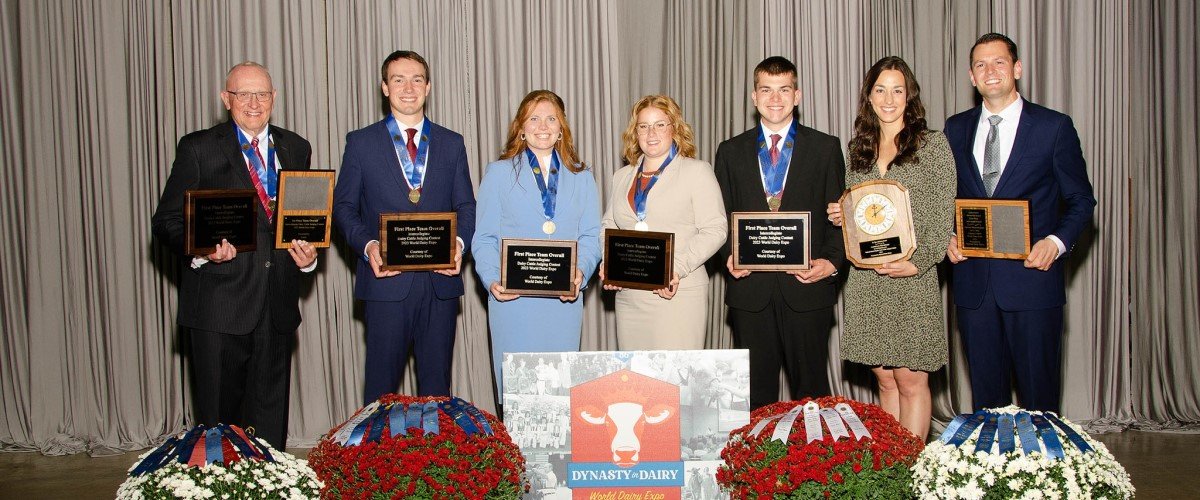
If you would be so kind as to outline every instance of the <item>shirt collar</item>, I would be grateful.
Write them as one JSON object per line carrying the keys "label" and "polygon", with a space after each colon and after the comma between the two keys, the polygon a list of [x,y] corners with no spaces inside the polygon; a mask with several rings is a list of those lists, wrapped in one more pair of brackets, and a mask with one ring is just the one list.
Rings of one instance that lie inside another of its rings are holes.
{"label": "shirt collar", "polygon": [[768,138],[773,134],[779,134],[782,138],[786,138],[788,133],[792,127],[793,121],[790,121],[784,126],[779,130],[773,130],[769,129],[766,125],[760,122],[760,127],[763,132],[764,136]]}
{"label": "shirt collar", "polygon": [[258,139],[259,144],[266,144],[269,136],[270,127],[269,122],[263,129],[256,137],[252,137],[246,130],[235,124],[235,127],[242,136],[247,138],[247,140],[252,142],[254,139]]}
{"label": "shirt collar", "polygon": [[987,123],[989,116],[998,115],[1004,120],[1001,122],[1015,123],[1018,121],[1023,109],[1023,98],[1018,94],[1018,98],[1003,109],[998,113],[992,113],[986,106],[981,104],[982,112],[980,118],[980,123]]}
{"label": "shirt collar", "polygon": [[[421,132],[427,119],[423,117],[419,122],[412,126],[407,125],[397,120],[396,123],[400,130],[404,131],[409,128],[413,128],[417,131],[416,138],[418,145],[420,141]],[[406,131],[402,136],[407,145],[408,137]]]}

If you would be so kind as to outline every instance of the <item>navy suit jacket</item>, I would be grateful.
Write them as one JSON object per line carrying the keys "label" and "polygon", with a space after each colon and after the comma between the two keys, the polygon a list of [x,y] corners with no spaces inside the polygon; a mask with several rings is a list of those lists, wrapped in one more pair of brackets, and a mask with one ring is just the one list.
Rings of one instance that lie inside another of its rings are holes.
{"label": "navy suit jacket", "polygon": [[[1089,226],[1096,201],[1088,178],[1078,135],[1069,116],[1024,100],[1012,150],[993,194],[994,198],[1030,200],[1030,235],[1032,244],[1052,234],[1062,241],[1069,252],[1074,246],[1081,232]],[[1057,259],[1048,271],[1024,268],[1022,260],[971,258],[953,266],[953,291],[956,305],[972,309],[979,307],[988,288],[994,293],[997,304],[1002,310],[1019,311],[1061,307],[1065,302],[1063,259]],[[944,130],[956,160],[959,198],[987,198],[979,168],[973,154],[974,142],[982,107],[975,108],[949,117]]]}
{"label": "navy suit jacket", "polygon": [[[256,197],[257,220],[256,251],[238,252],[233,260],[218,264],[208,263],[196,268],[191,267],[191,257],[185,255],[185,230],[184,209],[185,191],[193,189],[254,189],[245,158],[241,151],[234,122],[225,122],[211,128],[191,133],[180,139],[172,169],[152,220],[153,233],[175,253],[183,256],[178,306],[177,323],[184,327],[229,334],[243,335],[251,333],[268,309],[272,329],[277,333],[293,333],[300,324],[299,287],[301,272],[287,251],[274,249],[274,228]],[[270,132],[281,168],[287,170],[309,169],[312,148],[308,141],[294,133],[271,125]]]}
{"label": "navy suit jacket", "polygon": [[[376,278],[363,253],[367,242],[379,239],[379,217],[383,213],[436,212],[457,212],[457,231],[465,246],[469,245],[474,231],[476,206],[463,137],[457,133],[433,123],[426,117],[429,127],[428,162],[419,203],[413,205],[408,198],[408,186],[386,123],[386,119],[347,134],[345,153],[334,194],[334,220],[358,259],[355,286],[355,297],[361,300],[380,301],[400,301],[407,297],[412,281],[419,272],[405,272],[391,278]],[[462,296],[465,292],[461,276],[452,277],[426,271],[431,279],[436,297],[446,299]],[[464,256],[470,250],[463,247]]]}

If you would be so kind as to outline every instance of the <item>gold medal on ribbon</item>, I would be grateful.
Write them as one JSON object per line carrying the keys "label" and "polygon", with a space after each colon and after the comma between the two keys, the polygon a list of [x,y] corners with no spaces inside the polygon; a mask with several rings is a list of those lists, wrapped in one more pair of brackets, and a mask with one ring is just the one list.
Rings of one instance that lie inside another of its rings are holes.
{"label": "gold medal on ribbon", "polygon": [[277,200],[275,199],[271,199],[268,203],[268,208],[273,215],[276,211],[277,207]]}
{"label": "gold medal on ribbon", "polygon": [[414,204],[418,203],[421,197],[420,189],[413,189],[409,191],[408,197],[409,201]]}
{"label": "gold medal on ribbon", "polygon": [[547,235],[552,235],[556,230],[556,226],[554,222],[548,220],[543,223],[542,227],[542,231]]}
{"label": "gold medal on ribbon", "polygon": [[768,206],[771,211],[778,211],[781,206],[781,198],[774,196],[769,196],[767,199]]}

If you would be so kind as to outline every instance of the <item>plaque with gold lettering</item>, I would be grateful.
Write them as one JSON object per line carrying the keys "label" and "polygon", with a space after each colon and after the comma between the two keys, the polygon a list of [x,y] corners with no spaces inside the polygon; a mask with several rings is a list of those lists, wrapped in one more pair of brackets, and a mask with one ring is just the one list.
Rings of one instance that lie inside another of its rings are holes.
{"label": "plaque with gold lettering", "polygon": [[1026,258],[1030,251],[1030,206],[1028,200],[988,198],[984,199],[955,199],[956,234],[960,251],[966,257],[996,258],[1021,260]]}
{"label": "plaque with gold lettering", "polygon": [[335,171],[331,170],[280,170],[279,175],[278,207],[275,214],[276,224],[275,249],[289,249],[293,240],[305,241],[318,248],[326,248],[330,246],[330,239]]}
{"label": "plaque with gold lettering", "polygon": [[254,189],[228,190],[186,190],[185,195],[185,251],[188,255],[199,256],[206,256],[213,253],[222,240],[226,240],[240,252],[252,251],[256,249],[257,239],[257,207],[260,202]]}
{"label": "plaque with gold lettering", "polygon": [[810,268],[811,212],[735,212],[731,214],[731,233],[730,240],[732,245],[733,267],[739,270],[772,271],[806,270]]}
{"label": "plaque with gold lettering", "polygon": [[910,197],[907,188],[894,180],[877,179],[858,184],[845,191],[839,200],[843,215],[842,233],[847,257],[854,266],[861,268],[877,268],[886,263],[903,260],[911,256],[917,244],[912,218]]}
{"label": "plaque with gold lettering", "polygon": [[577,294],[573,281],[577,265],[577,240],[520,239],[504,238],[501,244],[501,275],[500,284],[505,293],[532,296],[557,297]]}
{"label": "plaque with gold lettering", "polygon": [[673,273],[673,259],[674,233],[612,229],[605,229],[603,261],[605,276],[604,284],[628,288],[646,290],[656,290],[669,287]]}
{"label": "plaque with gold lettering", "polygon": [[455,268],[457,255],[457,214],[453,212],[420,212],[416,213],[386,213],[380,215],[380,250],[383,264],[380,269],[400,271],[423,271]]}

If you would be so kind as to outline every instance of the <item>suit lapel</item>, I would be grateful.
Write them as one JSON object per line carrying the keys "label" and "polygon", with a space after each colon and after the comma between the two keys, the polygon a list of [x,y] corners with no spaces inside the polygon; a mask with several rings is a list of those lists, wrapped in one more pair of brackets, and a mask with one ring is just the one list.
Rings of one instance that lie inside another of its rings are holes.
{"label": "suit lapel", "polygon": [[283,139],[283,135],[279,133],[277,127],[271,126],[271,140],[273,141],[279,165],[282,170],[295,170],[297,165],[288,144]]}
{"label": "suit lapel", "polygon": [[238,133],[233,122],[227,122],[219,138],[220,148],[227,159],[232,174],[238,181],[242,188],[247,189],[254,189],[253,183],[248,171],[247,162],[240,149],[240,144],[237,135]]}
{"label": "suit lapel", "polygon": [[380,168],[385,169],[397,185],[396,187],[400,196],[406,200],[409,190],[407,182],[405,178],[403,169],[399,162],[398,154],[395,148],[395,144],[385,121],[381,121],[376,124],[376,133],[380,138],[380,143],[383,148],[380,152],[387,159],[380,164]]}
{"label": "suit lapel", "polygon": [[[744,154],[747,159],[747,164],[750,168],[742,169],[747,177],[744,183],[746,187],[745,195],[747,200],[751,200],[749,209],[755,211],[769,211],[764,192],[762,180],[761,167],[758,154],[760,146],[758,140],[761,124],[756,124],[754,129],[747,131],[743,143],[745,150]],[[789,166],[789,177],[791,171]]]}
{"label": "suit lapel", "polygon": [[970,179],[975,187],[976,192],[981,194],[981,196],[985,196],[986,190],[982,180],[979,166],[974,155],[974,147],[979,125],[979,121],[982,111],[982,105],[974,108],[967,117],[967,126],[964,132],[965,137],[962,139],[968,144],[965,149],[965,153],[971,167],[969,174]]}
{"label": "suit lapel", "polygon": [[784,211],[797,209],[796,200],[800,198],[804,184],[804,179],[811,178],[802,171],[807,165],[802,161],[800,152],[809,150],[808,136],[800,126],[796,123],[797,131],[795,136],[784,189],[781,210]]}
{"label": "suit lapel", "polygon": [[1002,192],[1007,180],[1014,176],[1012,170],[1019,169],[1020,161],[1028,147],[1029,142],[1033,140],[1033,133],[1036,126],[1036,117],[1031,105],[1028,101],[1024,101],[1022,110],[1012,148],[1008,160],[1005,164],[994,193]]}

